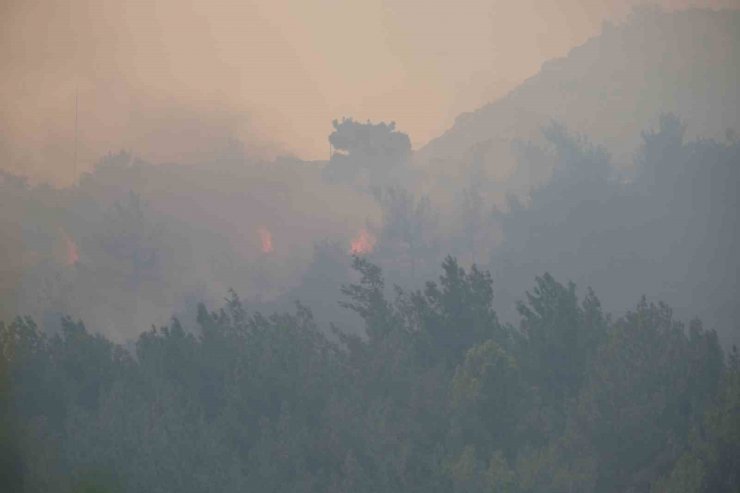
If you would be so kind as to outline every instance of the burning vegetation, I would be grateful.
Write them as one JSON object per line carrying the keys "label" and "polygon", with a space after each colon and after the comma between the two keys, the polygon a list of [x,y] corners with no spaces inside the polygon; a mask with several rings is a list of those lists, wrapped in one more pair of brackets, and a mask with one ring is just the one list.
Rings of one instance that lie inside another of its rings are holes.
{"label": "burning vegetation", "polygon": [[265,227],[263,226],[258,229],[258,233],[260,240],[261,251],[266,254],[272,253],[274,251],[273,238],[272,233]]}
{"label": "burning vegetation", "polygon": [[350,253],[354,255],[366,255],[370,253],[374,250],[377,240],[375,236],[364,227],[351,241],[350,249]]}

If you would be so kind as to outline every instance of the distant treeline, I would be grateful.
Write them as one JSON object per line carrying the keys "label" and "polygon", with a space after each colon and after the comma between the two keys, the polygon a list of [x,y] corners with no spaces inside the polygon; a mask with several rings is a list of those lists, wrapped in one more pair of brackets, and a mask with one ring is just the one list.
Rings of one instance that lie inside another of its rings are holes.
{"label": "distant treeline", "polygon": [[[543,128],[541,139],[514,143],[518,164],[510,177],[502,181],[487,164],[474,156],[462,167],[448,166],[460,184],[409,162],[408,138],[392,125],[342,121],[331,136],[336,152],[326,164],[295,161],[255,162],[237,148],[220,160],[196,166],[146,164],[126,154],[108,156],[75,187],[57,190],[28,184],[15,176],[0,175],[0,319],[29,315],[47,328],[57,327],[62,314],[82,319],[116,342],[136,338],[142,327],[163,324],[176,313],[188,329],[198,300],[213,306],[233,288],[263,312],[284,311],[298,298],[314,309],[317,322],[359,326],[360,321],[336,309],[336,288],[350,279],[349,252],[361,253],[383,268],[390,283],[409,289],[434,276],[445,254],[454,255],[466,268],[474,262],[491,272],[497,283],[496,309],[502,321],[516,322],[516,300],[522,297],[532,279],[543,272],[596,289],[609,302],[608,309],[623,314],[634,302],[636,291],[670,303],[680,318],[698,317],[718,333],[723,344],[740,343],[740,286],[737,281],[740,264],[740,140],[730,131],[724,141],[685,139],[685,124],[674,115],[662,115],[655,129],[645,131],[631,166],[614,164],[607,150],[555,123]],[[428,187],[437,179],[444,183],[444,195]]]}
{"label": "distant treeline", "polygon": [[736,492],[740,486],[740,361],[736,348],[724,355],[715,333],[694,320],[686,326],[673,319],[670,308],[643,300],[618,319],[605,314],[592,290],[579,299],[573,284],[564,285],[545,273],[518,306],[519,325],[501,323],[492,307],[494,287],[488,272],[461,268],[451,256],[443,263],[441,277],[417,290],[397,289],[394,299],[387,298],[381,268],[357,256],[353,264],[358,280],[343,287],[342,304],[365,320],[364,335],[319,329],[308,309],[298,304],[294,312],[268,316],[249,311],[235,294],[215,313],[199,306],[196,332],[188,331],[178,322],[140,334],[132,352],[66,318],[59,333],[48,334],[28,318],[0,326],[1,372],[0,476],[4,491],[33,492],[357,492]]}

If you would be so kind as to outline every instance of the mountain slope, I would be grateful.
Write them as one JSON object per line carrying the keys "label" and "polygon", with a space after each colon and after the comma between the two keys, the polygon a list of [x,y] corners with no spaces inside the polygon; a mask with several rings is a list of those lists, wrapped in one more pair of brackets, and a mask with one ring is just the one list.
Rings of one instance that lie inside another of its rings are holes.
{"label": "mountain slope", "polygon": [[710,137],[723,139],[728,129],[740,130],[740,23],[740,11],[690,10],[670,13],[644,10],[635,12],[622,25],[605,24],[601,33],[570,52],[566,57],[546,62],[539,72],[506,96],[473,112],[460,115],[451,129],[416,152],[416,163],[427,168],[438,181],[449,187],[450,179],[466,175],[460,169],[473,162],[482,163],[490,176],[500,183],[509,179],[517,161],[511,143],[516,140],[537,140],[542,126],[553,120],[563,123],[573,132],[585,134],[596,143],[604,145],[613,155],[613,160],[619,167],[629,167],[640,140],[640,131],[654,126],[660,113],[668,112],[678,114],[688,125],[688,137]]}

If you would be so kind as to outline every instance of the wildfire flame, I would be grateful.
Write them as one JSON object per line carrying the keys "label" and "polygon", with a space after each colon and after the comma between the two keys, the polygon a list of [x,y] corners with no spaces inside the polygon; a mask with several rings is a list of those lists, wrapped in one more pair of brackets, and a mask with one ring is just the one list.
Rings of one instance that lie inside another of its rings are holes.
{"label": "wildfire flame", "polygon": [[65,246],[66,255],[65,258],[65,265],[70,266],[75,265],[79,260],[79,250],[77,245],[73,239],[65,232],[67,231],[62,230],[62,235]]}
{"label": "wildfire flame", "polygon": [[261,227],[257,230],[259,235],[261,244],[261,249],[263,253],[270,253],[274,250],[272,234],[266,227]]}
{"label": "wildfire flame", "polygon": [[367,229],[363,228],[351,242],[350,252],[355,255],[361,255],[371,253],[373,250],[377,241],[374,235],[371,234]]}

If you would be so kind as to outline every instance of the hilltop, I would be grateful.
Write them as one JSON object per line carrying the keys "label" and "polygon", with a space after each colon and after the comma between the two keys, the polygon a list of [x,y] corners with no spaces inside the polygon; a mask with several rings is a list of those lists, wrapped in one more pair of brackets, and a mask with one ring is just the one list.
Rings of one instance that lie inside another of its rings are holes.
{"label": "hilltop", "polygon": [[[706,137],[724,139],[728,131],[740,129],[740,17],[740,11],[694,10],[674,12],[651,10],[636,10],[620,25],[604,23],[601,33],[569,52],[565,57],[543,63],[540,71],[505,96],[473,112],[461,114],[450,129],[416,152],[416,163],[427,169],[439,185],[449,187],[451,180],[467,177],[466,169],[473,164],[481,165],[492,179],[500,184],[510,181],[516,165],[516,152],[511,143],[519,141],[538,141],[542,127],[554,120],[563,124],[572,132],[586,135],[595,143],[607,147],[618,169],[629,170],[644,129],[654,127],[661,113],[675,113],[688,124],[687,138]],[[519,190],[526,192],[529,186],[543,180],[536,173],[523,183],[510,183],[507,192]]]}

